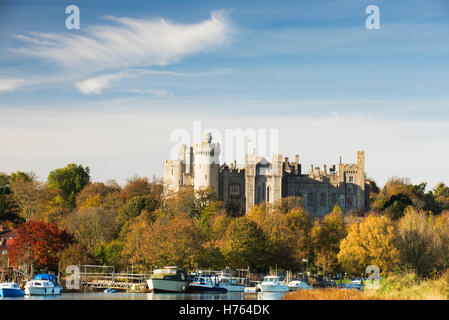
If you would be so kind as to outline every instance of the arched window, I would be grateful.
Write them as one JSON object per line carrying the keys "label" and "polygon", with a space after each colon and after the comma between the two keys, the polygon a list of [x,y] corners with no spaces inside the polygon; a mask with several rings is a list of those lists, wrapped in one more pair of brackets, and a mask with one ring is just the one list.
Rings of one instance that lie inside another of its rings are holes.
{"label": "arched window", "polygon": [[266,190],[267,194],[266,192],[267,202],[270,202],[270,187],[267,187],[267,192]]}
{"label": "arched window", "polygon": [[348,197],[347,201],[347,205],[350,206],[354,205],[353,204],[353,202],[352,197]]}
{"label": "arched window", "polygon": [[352,194],[353,192],[353,186],[352,185],[348,185],[348,188],[347,189],[349,194]]}

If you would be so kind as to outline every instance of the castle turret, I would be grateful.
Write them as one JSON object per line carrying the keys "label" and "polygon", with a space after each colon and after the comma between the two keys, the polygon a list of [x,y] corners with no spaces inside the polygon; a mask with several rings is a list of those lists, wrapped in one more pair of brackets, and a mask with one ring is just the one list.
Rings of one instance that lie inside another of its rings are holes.
{"label": "castle turret", "polygon": [[203,133],[202,140],[201,144],[196,144],[193,146],[194,164],[194,186],[195,190],[204,189],[211,186],[213,190],[218,193],[218,184],[219,164],[217,160],[219,153],[219,147],[218,143],[212,143],[212,137],[210,133]]}

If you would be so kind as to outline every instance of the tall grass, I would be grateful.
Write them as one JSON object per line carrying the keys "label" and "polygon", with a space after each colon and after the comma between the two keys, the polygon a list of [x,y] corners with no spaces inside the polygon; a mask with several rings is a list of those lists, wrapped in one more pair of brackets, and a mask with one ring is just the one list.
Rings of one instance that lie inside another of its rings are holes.
{"label": "tall grass", "polygon": [[302,290],[291,292],[284,296],[283,300],[449,300],[449,269],[441,276],[428,279],[423,279],[419,277],[413,272],[407,272],[399,274],[392,274],[382,280],[379,289],[372,289],[361,292],[354,289],[339,289],[333,288],[310,290]]}
{"label": "tall grass", "polygon": [[283,298],[283,300],[379,300],[379,297],[369,295],[354,289],[344,289],[328,288],[323,289],[307,290],[300,290],[288,293]]}

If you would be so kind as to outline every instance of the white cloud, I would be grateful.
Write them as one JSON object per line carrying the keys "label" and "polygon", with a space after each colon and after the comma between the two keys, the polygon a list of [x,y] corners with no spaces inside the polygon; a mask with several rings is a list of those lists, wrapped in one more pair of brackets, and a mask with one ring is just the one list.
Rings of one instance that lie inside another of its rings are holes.
{"label": "white cloud", "polygon": [[0,79],[0,92],[14,91],[16,88],[23,84],[23,80],[11,78],[7,79]]}
{"label": "white cloud", "polygon": [[84,94],[97,94],[101,93],[103,89],[110,87],[113,83],[118,81],[127,76],[125,72],[118,72],[120,73],[106,74],[92,78],[87,79],[76,83],[76,87]]}
{"label": "white cloud", "polygon": [[211,19],[195,24],[179,24],[161,18],[157,19],[140,19],[107,17],[111,24],[88,27],[83,35],[44,33],[33,32],[33,38],[21,35],[16,36],[30,45],[26,47],[12,50],[17,52],[48,59],[66,67],[75,68],[98,69],[156,65],[163,66],[179,62],[184,57],[191,54],[215,49],[224,45],[230,41],[232,27],[227,15],[224,11],[211,12]]}
{"label": "white cloud", "polygon": [[169,97],[171,98],[175,96],[171,90],[157,89],[148,89],[144,90],[138,89],[129,89],[128,91],[133,93],[142,94],[147,94],[152,95],[158,97]]}

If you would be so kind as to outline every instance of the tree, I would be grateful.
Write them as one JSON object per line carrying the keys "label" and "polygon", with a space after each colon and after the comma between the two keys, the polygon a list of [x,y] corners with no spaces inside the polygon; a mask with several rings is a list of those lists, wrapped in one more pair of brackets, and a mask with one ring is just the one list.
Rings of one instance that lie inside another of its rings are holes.
{"label": "tree", "polygon": [[114,240],[106,244],[102,244],[97,247],[95,254],[99,261],[102,265],[113,266],[118,267],[122,265],[122,257],[123,243],[119,240]]}
{"label": "tree", "polygon": [[32,182],[36,181],[36,174],[33,172],[27,172],[17,171],[10,174],[10,183],[17,182],[17,181],[28,182]]}
{"label": "tree", "polygon": [[43,197],[43,187],[39,182],[25,181],[20,179],[10,184],[14,200],[17,204],[21,210],[21,217],[27,220],[34,218],[37,213],[41,210],[44,204]]}
{"label": "tree", "polygon": [[90,171],[89,167],[84,168],[83,165],[69,164],[65,167],[51,171],[48,177],[48,186],[53,189],[61,189],[63,192],[63,197],[70,207],[76,207],[76,195],[89,183],[90,179]]}
{"label": "tree", "polygon": [[59,267],[59,272],[65,272],[66,268],[70,265],[93,265],[98,263],[94,256],[90,253],[86,247],[81,244],[77,243],[71,243],[67,248],[60,252],[60,256],[58,265]]}
{"label": "tree", "polygon": [[108,185],[98,182],[90,183],[83,188],[81,192],[77,195],[76,200],[77,208],[90,208],[94,207],[111,208],[110,198],[112,194],[118,197],[121,189],[117,186],[112,185]]}
{"label": "tree", "polygon": [[118,212],[117,219],[117,223],[121,226],[131,219],[135,218],[141,214],[143,210],[146,210],[150,215],[160,206],[159,197],[154,197],[150,194],[151,195],[140,196],[136,196],[130,199]]}
{"label": "tree", "polygon": [[439,206],[444,210],[445,210],[449,209],[449,187],[447,186],[443,183],[439,183],[433,190],[433,194],[435,195],[435,199]]}
{"label": "tree", "polygon": [[325,273],[328,271],[335,269],[338,263],[337,255],[339,251],[340,242],[347,234],[346,227],[343,220],[343,213],[341,208],[337,205],[335,205],[333,211],[327,215],[320,221],[316,220],[311,231],[312,244],[315,257],[315,264]]}
{"label": "tree", "polygon": [[266,267],[266,239],[263,230],[254,222],[244,217],[239,218],[235,218],[231,223],[226,233],[226,238],[223,249],[223,253],[229,266],[235,268],[242,268],[249,267],[253,269]]}
{"label": "tree", "polygon": [[94,254],[97,246],[110,242],[115,238],[118,232],[118,228],[115,222],[116,217],[116,213],[109,210],[98,208],[89,208],[87,209],[82,209],[73,211],[66,216],[63,221],[62,224],[67,227],[70,232],[72,232],[77,241],[88,249],[90,253]]}
{"label": "tree", "polygon": [[396,230],[394,222],[388,216],[378,216],[371,214],[366,217],[365,220],[359,223],[354,223],[349,227],[349,231],[347,237],[341,241],[340,250],[337,257],[344,270],[350,273],[359,275],[365,272],[366,267],[370,265],[377,265],[383,273],[391,271],[399,261],[399,253],[395,244]]}
{"label": "tree", "polygon": [[418,211],[413,208],[409,207],[404,216],[398,223],[398,230],[397,245],[400,255],[401,261],[403,264],[412,268],[421,276],[426,276],[438,268],[441,252],[438,243],[438,239],[431,218],[424,211]]}
{"label": "tree", "polygon": [[33,265],[36,270],[44,270],[57,271],[60,254],[73,240],[73,236],[65,230],[61,230],[54,224],[49,224],[42,222],[32,221],[28,221],[19,225],[16,231],[17,235],[14,242],[11,246],[8,254],[12,262],[26,267]]}

